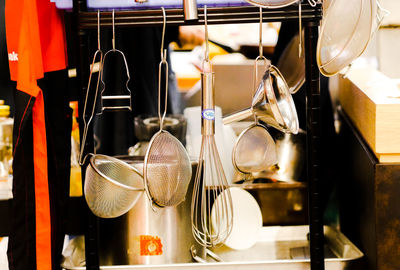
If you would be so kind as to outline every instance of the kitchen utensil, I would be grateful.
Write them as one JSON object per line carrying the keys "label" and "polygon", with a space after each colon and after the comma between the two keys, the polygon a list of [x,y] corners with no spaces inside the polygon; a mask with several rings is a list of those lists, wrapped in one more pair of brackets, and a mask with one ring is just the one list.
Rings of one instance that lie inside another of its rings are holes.
{"label": "kitchen utensil", "polygon": [[197,1],[195,0],[183,0],[183,5],[185,20],[196,20],[198,19],[197,6]]}
{"label": "kitchen utensil", "polygon": [[[207,260],[202,258],[198,254],[197,250],[194,245],[192,246],[191,246],[190,250],[193,260],[199,263],[207,263]],[[205,253],[206,253],[205,255],[213,259],[214,261],[219,262],[223,262],[223,260],[216,254],[209,249],[208,248],[204,248]]]}
{"label": "kitchen utensil", "polygon": [[[285,79],[288,85],[290,93],[293,94],[297,92],[305,82],[305,59],[303,54],[299,55],[299,41],[300,37],[297,33],[291,40],[284,50],[279,59],[277,65],[277,67]],[[304,34],[302,31],[302,35]]]}
{"label": "kitchen utensil", "polygon": [[264,74],[262,79],[254,96],[253,97],[252,106],[249,108],[234,114],[227,116],[223,118],[223,123],[228,124],[233,122],[242,120],[250,116],[254,115],[258,117],[258,119],[275,128],[284,132],[289,132],[295,134],[298,132],[299,126],[297,114],[294,103],[287,84],[282,75],[276,67],[271,64]]}
{"label": "kitchen utensil", "polygon": [[[101,80],[103,87],[101,94],[101,113],[106,110],[127,110],[132,111],[132,103],[131,92],[128,86],[129,80],[130,82],[130,77],[129,70],[126,58],[123,52],[117,49],[115,45],[115,13],[113,8],[112,15],[112,29],[113,33],[112,42],[112,49],[106,52],[105,56],[104,54],[103,67],[100,73]],[[125,86],[127,94],[123,95],[105,95],[106,87],[103,74],[104,68],[106,64],[107,56],[112,55],[116,56],[119,55],[122,57],[125,67],[127,79]]]}
{"label": "kitchen utensil", "polygon": [[[276,163],[276,152],[274,140],[272,138],[265,127],[258,123],[257,117],[255,115],[253,124],[242,132],[237,139],[232,152],[232,162],[236,170],[248,175],[253,172],[261,171]],[[258,61],[260,60],[264,62],[264,67],[268,67],[268,60],[263,56],[262,45],[262,10],[260,7],[259,53],[261,54],[255,59],[254,68],[254,74],[253,79],[254,91],[256,88],[256,83],[258,76]]]}
{"label": "kitchen utensil", "polygon": [[236,170],[248,176],[252,173],[262,171],[277,163],[277,158],[275,146],[275,142],[264,126],[256,122],[242,132],[239,136],[232,152],[232,161]]}
{"label": "kitchen utensil", "polygon": [[[155,206],[148,199],[143,191],[134,207],[125,214],[120,217],[113,219],[100,219],[99,224],[99,260],[100,265],[137,265],[161,265],[192,262],[190,249],[192,244],[201,255],[203,249],[195,240],[192,235],[190,214],[191,208],[191,198],[193,189],[194,173],[189,185],[186,200],[177,206],[169,207],[161,207]],[[118,159],[124,161],[142,173],[144,164],[144,156],[138,157],[118,156]],[[197,160],[191,160],[192,169],[196,170],[197,164]],[[152,211],[154,206],[157,211]]]}
{"label": "kitchen utensil", "polygon": [[[163,27],[161,49],[161,61],[159,65],[158,98],[158,110],[160,129],[152,138],[147,149],[144,162],[144,168],[143,172],[146,190],[151,200],[160,206],[175,206],[182,202],[185,198],[188,186],[192,173],[190,160],[185,148],[179,140],[167,131],[163,129],[167,106],[168,90],[168,67],[166,50],[164,50],[164,42],[166,22],[166,17],[164,8],[162,8],[164,22]],[[165,70],[165,90],[164,111],[161,115],[161,89],[162,69],[163,65]]]}
{"label": "kitchen utensil", "polygon": [[363,53],[369,42],[373,25],[374,16],[372,4],[371,0],[356,0],[352,1],[340,0],[335,0],[329,6],[322,24],[317,46],[317,63],[321,73],[326,76],[332,76],[336,74],[344,68],[351,64],[355,59]]}
{"label": "kitchen utensil", "polygon": [[79,164],[82,166],[86,161],[81,159],[83,159],[83,153],[85,146],[87,135],[88,129],[91,122],[94,116],[95,106],[97,98],[99,85],[100,84],[101,76],[98,76],[95,91],[93,102],[91,115],[87,121],[86,116],[86,112],[88,104],[88,98],[90,89],[94,66],[98,54],[100,56],[99,63],[99,70],[101,73],[103,61],[103,53],[101,49],[100,36],[100,10],[97,13],[97,40],[98,46],[96,51],[94,54],[91,67],[90,72],[84,106],[83,113],[83,119],[84,127],[79,158]]}
{"label": "kitchen utensil", "polygon": [[112,218],[120,216],[124,214],[132,208],[138,200],[144,190],[143,185],[143,179],[138,170],[130,166],[124,162],[112,157],[97,154],[92,156],[89,164],[86,170],[84,190],[86,202],[91,210],[96,216],[104,218]]}
{"label": "kitchen utensil", "polygon": [[[201,74],[202,90],[202,142],[198,165],[196,172],[191,208],[192,233],[197,242],[206,247],[214,246],[223,242],[229,236],[232,226],[232,200],[229,189],[223,193],[218,201],[214,202],[218,195],[228,187],[228,183],[225,176],[214,138],[215,121],[214,86],[214,74],[211,69],[211,63],[209,59],[208,46],[206,46],[204,63],[203,64],[204,70]],[[211,209],[213,201],[219,211],[215,218],[214,227],[212,227],[211,216]],[[207,6],[204,6],[205,26],[205,35],[206,45],[208,42],[207,15]]]}
{"label": "kitchen utensil", "polygon": [[[92,212],[96,215],[103,218],[113,218],[121,215],[127,212],[137,201],[140,195],[144,191],[142,178],[138,171],[132,168],[125,163],[114,158],[103,155],[89,154],[92,155],[85,175],[84,194],[87,203]],[[91,121],[94,117],[100,78],[98,79],[90,117],[86,123],[86,113],[93,69],[97,54],[100,54],[100,70],[102,70],[102,53],[100,47],[100,14],[98,11],[98,49],[95,53],[89,78],[83,113],[84,123],[84,128],[79,161],[80,165],[84,164],[88,155],[82,160],[84,148],[86,143],[88,129]]]}
{"label": "kitchen utensil", "polygon": [[[228,183],[231,183],[235,173],[234,167],[232,163],[232,151],[236,141],[237,137],[231,126],[222,125],[222,112],[221,107],[215,106],[215,132],[214,136],[221,162],[223,166],[224,173]],[[190,157],[194,157],[199,158],[200,154],[202,138],[202,127],[201,106],[194,107],[187,107],[184,111],[184,115],[187,119],[187,127],[186,148]],[[200,95],[199,99],[201,99]]]}
{"label": "kitchen utensil", "polygon": [[[258,240],[260,231],[263,225],[261,210],[256,200],[250,193],[239,187],[231,187],[224,190],[217,198],[212,208],[211,215],[213,228],[220,229],[217,222],[221,222],[216,216],[221,215],[222,209],[219,208],[222,204],[223,196],[227,196],[224,193],[229,191],[231,195],[233,204],[232,213],[233,217],[231,233],[229,235],[223,243],[230,248],[238,250],[247,249],[253,246]],[[223,221],[222,224],[226,224]]]}

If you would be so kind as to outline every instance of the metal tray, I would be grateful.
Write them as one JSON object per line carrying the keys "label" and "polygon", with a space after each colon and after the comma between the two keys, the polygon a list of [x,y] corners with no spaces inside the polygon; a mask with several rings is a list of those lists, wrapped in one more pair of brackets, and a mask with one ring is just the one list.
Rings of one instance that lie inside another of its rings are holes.
{"label": "metal tray", "polygon": [[[309,248],[309,244],[307,237],[309,226],[269,226],[263,228],[260,237],[260,241],[255,244],[252,248],[245,250],[233,250],[224,246],[211,250],[221,258],[225,262],[216,262],[210,261],[206,263],[192,263],[160,265],[136,265],[114,266],[101,266],[100,269],[107,270],[136,270],[153,268],[158,269],[173,269],[188,270],[193,269],[222,270],[226,269],[245,270],[259,269],[268,270],[303,270],[310,269]],[[360,269],[363,253],[341,233],[330,227],[324,226],[325,242],[325,268],[328,270],[345,270]],[[85,267],[64,266],[65,270],[85,270]]]}

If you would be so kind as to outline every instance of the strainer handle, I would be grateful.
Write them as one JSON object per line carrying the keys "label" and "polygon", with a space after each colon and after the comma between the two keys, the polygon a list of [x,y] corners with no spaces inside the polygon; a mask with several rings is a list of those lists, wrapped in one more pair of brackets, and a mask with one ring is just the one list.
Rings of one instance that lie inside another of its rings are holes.
{"label": "strainer handle", "polygon": [[227,116],[223,117],[223,124],[226,125],[231,123],[240,121],[244,119],[253,115],[251,108],[247,108],[247,109],[231,114]]}

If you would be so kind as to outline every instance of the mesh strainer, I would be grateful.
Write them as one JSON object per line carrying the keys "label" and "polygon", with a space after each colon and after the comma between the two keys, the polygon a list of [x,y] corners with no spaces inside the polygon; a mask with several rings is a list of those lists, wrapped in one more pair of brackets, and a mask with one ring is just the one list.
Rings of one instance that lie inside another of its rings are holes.
{"label": "mesh strainer", "polygon": [[[93,154],[83,155],[90,123],[94,116],[96,101],[99,85],[100,75],[97,83],[91,113],[88,121],[86,121],[86,114],[92,74],[93,70],[92,64],[89,79],[83,112],[84,126],[84,133],[82,138],[79,165],[84,165],[88,156],[91,156],[90,161],[87,167],[85,176],[84,191],[86,201],[90,209],[96,216],[104,218],[113,218],[122,215],[131,209],[137,201],[144,190],[143,183],[143,177],[137,170],[120,160],[108,156]],[[98,53],[100,54],[100,74],[102,73],[102,67],[103,61],[102,53],[100,49],[100,16],[98,11],[98,49],[94,55],[93,64]],[[113,13],[113,25],[114,27],[114,11]],[[115,32],[113,27],[113,34]]]}
{"label": "mesh strainer", "polygon": [[121,160],[111,157],[97,154],[92,156],[89,164],[86,170],[85,183],[84,189],[86,201],[90,209],[96,216],[104,218],[112,218],[120,216],[130,210],[137,201],[144,190],[143,185],[143,179],[139,171]]}
{"label": "mesh strainer", "polygon": [[[146,190],[150,198],[159,206],[175,206],[182,202],[185,198],[192,173],[192,169],[190,160],[185,148],[178,139],[173,136],[167,131],[162,129],[166,113],[168,92],[168,64],[166,60],[167,52],[163,50],[166,20],[165,11],[162,7],[164,21],[162,37],[161,52],[161,61],[159,65],[158,96],[158,112],[160,125],[160,129],[151,139],[145,156],[144,165],[144,177]],[[161,74],[162,66],[164,66],[165,72],[165,101],[163,114],[161,114]]]}
{"label": "mesh strainer", "polygon": [[277,163],[277,158],[275,142],[265,127],[257,123],[254,123],[240,134],[238,138],[232,153],[232,158],[233,164],[238,171],[245,174],[262,171]]}

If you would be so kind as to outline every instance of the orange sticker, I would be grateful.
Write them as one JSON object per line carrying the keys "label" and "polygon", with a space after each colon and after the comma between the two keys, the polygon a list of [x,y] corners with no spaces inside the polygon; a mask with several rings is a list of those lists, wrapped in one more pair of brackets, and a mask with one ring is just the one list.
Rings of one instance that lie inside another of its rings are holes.
{"label": "orange sticker", "polygon": [[141,235],[140,238],[140,254],[141,256],[145,256],[162,255],[163,251],[162,250],[162,246],[161,239],[157,236]]}

